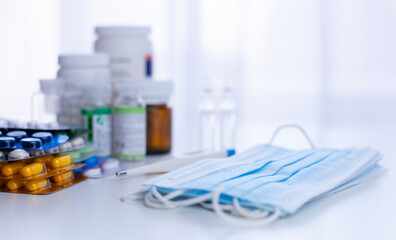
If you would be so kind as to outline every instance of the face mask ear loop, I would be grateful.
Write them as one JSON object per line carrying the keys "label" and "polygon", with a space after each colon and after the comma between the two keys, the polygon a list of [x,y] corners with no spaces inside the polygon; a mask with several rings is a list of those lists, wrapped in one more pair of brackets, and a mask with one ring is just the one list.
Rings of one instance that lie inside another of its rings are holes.
{"label": "face mask ear loop", "polygon": [[259,226],[268,224],[278,219],[280,215],[280,211],[279,208],[275,208],[275,212],[261,220],[255,219],[245,219],[238,217],[232,216],[226,213],[221,209],[220,204],[220,197],[222,189],[221,187],[213,192],[214,193],[212,202],[213,204],[213,208],[217,215],[224,220],[230,223],[238,226],[249,227]]}
{"label": "face mask ear loop", "polygon": [[[154,198],[151,191],[148,191],[145,196],[144,201],[145,205],[148,207],[160,209],[168,209],[171,207],[165,205],[161,202]],[[175,205],[174,208],[176,207]]]}
{"label": "face mask ear loop", "polygon": [[184,190],[176,190],[172,192],[162,196],[164,196],[164,199],[168,200],[178,197],[184,193],[186,191]]}
{"label": "face mask ear loop", "polygon": [[[146,193],[145,198],[145,202],[147,206],[154,208],[169,209],[178,207],[178,205],[177,204],[173,202],[169,202],[166,198],[167,194],[165,197],[160,194],[157,190],[156,187],[153,187]],[[173,195],[170,197],[177,197],[177,196],[182,194],[184,191],[177,191],[177,193],[173,192],[171,194]]]}
{"label": "face mask ear loop", "polygon": [[[213,194],[214,193],[207,193],[197,197],[185,199],[186,200],[180,200],[172,201],[169,199],[177,197],[183,194],[185,191],[182,190],[174,192],[171,193],[166,195],[161,195],[163,194],[159,193],[156,187],[152,187],[150,191],[150,192],[154,198],[155,197],[157,201],[161,202],[164,206],[163,208],[172,208],[184,206],[188,206],[198,204],[208,200],[212,198]],[[149,202],[153,200],[151,199],[150,198],[150,194],[148,197]]]}
{"label": "face mask ear loop", "polygon": [[278,127],[274,132],[269,142],[270,145],[272,145],[274,141],[277,136],[278,133],[282,130],[286,128],[294,128],[298,129],[302,133],[309,143],[314,150],[316,148],[312,141],[309,137],[305,130],[299,125],[295,124],[286,124]]}
{"label": "face mask ear loop", "polygon": [[237,213],[242,216],[244,217],[257,219],[266,217],[270,214],[269,211],[258,209],[251,210],[249,209],[243,208],[239,203],[239,202],[238,198],[233,198],[233,204]]}

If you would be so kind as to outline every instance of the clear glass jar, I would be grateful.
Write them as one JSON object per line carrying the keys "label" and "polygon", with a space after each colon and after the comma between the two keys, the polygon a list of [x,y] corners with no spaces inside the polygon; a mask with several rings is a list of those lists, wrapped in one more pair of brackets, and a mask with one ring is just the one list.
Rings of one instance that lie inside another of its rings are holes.
{"label": "clear glass jar", "polygon": [[57,78],[53,80],[40,80],[40,91],[33,94],[31,104],[31,121],[38,122],[38,121],[48,123],[57,121],[57,116],[60,111],[60,95],[62,91],[63,86],[63,82]]}
{"label": "clear glass jar", "polygon": [[118,97],[115,101],[113,109],[114,112],[113,117],[114,122],[113,127],[113,156],[121,160],[133,161],[134,160],[143,160],[146,154],[146,104],[140,96],[140,88],[135,84],[119,84],[117,87],[118,93]]}

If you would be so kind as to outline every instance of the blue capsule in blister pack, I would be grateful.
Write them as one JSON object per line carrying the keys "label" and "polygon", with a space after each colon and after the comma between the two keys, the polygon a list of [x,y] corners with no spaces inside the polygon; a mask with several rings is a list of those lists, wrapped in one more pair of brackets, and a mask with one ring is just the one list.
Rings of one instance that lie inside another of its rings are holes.
{"label": "blue capsule in blister pack", "polygon": [[69,140],[69,137],[65,134],[54,135],[49,132],[36,132],[32,134],[28,134],[24,131],[15,130],[17,131],[11,131],[2,136],[0,134],[0,149],[19,149],[34,150],[36,149],[47,150],[55,148],[63,144]]}
{"label": "blue capsule in blister pack", "polygon": [[13,137],[0,137],[0,148],[14,148],[16,145],[16,139]]}
{"label": "blue capsule in blister pack", "polygon": [[22,140],[21,139],[26,137],[27,135],[28,134],[24,131],[11,131],[7,133],[8,138],[9,137],[12,137],[16,139],[18,141]]}
{"label": "blue capsule in blister pack", "polygon": [[23,149],[41,149],[42,147],[42,141],[40,139],[36,138],[23,138],[22,140],[21,138],[20,144]]}
{"label": "blue capsule in blister pack", "polygon": [[37,132],[32,134],[32,137],[37,138],[41,140],[43,144],[50,144],[53,140],[53,135],[49,132]]}

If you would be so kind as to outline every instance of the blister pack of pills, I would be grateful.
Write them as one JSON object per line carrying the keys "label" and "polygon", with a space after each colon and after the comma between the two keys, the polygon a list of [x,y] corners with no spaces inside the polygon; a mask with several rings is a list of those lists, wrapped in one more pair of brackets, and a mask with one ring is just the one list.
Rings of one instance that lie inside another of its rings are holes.
{"label": "blister pack of pills", "polygon": [[80,169],[85,166],[84,160],[91,158],[94,155],[92,143],[88,143],[81,137],[86,131],[79,129],[60,126],[56,124],[43,125],[38,123],[32,124],[19,122],[5,121],[0,118],[0,192],[20,193],[29,194],[49,194],[73,185],[88,178],[75,176],[73,170]]}
{"label": "blister pack of pills", "polygon": [[87,145],[81,148],[74,150],[75,149],[65,151],[58,153],[54,154],[55,156],[67,154],[71,156],[72,156],[74,162],[76,163],[80,163],[85,160],[94,156],[94,153],[92,144],[87,144]]}
{"label": "blister pack of pills", "polygon": [[59,173],[76,169],[86,166],[83,163],[75,164],[71,156],[67,155],[53,156],[50,155],[46,156],[38,157],[31,160],[26,160],[10,162],[1,162],[0,165],[1,168],[0,179],[30,180],[32,180],[51,177]]}
{"label": "blister pack of pills", "polygon": [[[82,137],[76,137],[57,146],[52,148],[47,149],[25,148],[21,149],[19,148],[15,149],[5,148],[0,148],[0,161],[10,161],[25,160],[33,158],[38,156],[42,156],[54,154],[58,153],[59,154],[66,153],[74,156],[75,161],[80,161],[93,155],[93,149],[91,143],[86,143]],[[6,141],[8,137],[0,137],[0,145]],[[38,141],[35,139],[31,141]]]}
{"label": "blister pack of pills", "polygon": [[78,128],[74,126],[63,126],[56,122],[46,123],[38,122],[34,121],[32,122],[13,120],[9,120],[0,118],[0,136],[6,136],[6,133],[16,131],[21,131],[26,132],[27,135],[31,135],[37,132],[48,132],[54,135],[65,135],[71,138],[77,137],[87,133],[88,131],[84,129]]}
{"label": "blister pack of pills", "polygon": [[50,132],[38,131],[37,132],[18,130],[14,130],[10,131],[0,131],[0,149],[15,149],[38,150],[47,150],[58,146],[68,141],[69,140],[69,136],[65,134],[54,134]]}
{"label": "blister pack of pills", "polygon": [[74,185],[87,179],[87,177],[75,177],[73,171],[64,171],[57,174],[51,177],[31,180],[18,180],[14,179],[8,180],[6,179],[0,180],[0,192],[16,193],[25,194],[37,194],[41,195],[50,194]]}
{"label": "blister pack of pills", "polygon": [[8,162],[0,162],[0,191],[3,192],[17,193],[34,194],[49,194],[70,186],[86,179],[86,177],[79,177],[75,178],[74,175],[73,170],[84,167],[86,165],[82,163],[74,163],[72,156],[67,154],[60,155],[49,155],[37,157],[32,159]]}

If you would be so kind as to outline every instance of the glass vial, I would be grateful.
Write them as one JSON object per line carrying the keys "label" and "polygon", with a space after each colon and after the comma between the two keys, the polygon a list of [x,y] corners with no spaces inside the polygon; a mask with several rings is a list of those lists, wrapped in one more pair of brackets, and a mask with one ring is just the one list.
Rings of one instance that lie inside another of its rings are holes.
{"label": "glass vial", "polygon": [[204,88],[203,92],[204,94],[203,98],[199,105],[200,121],[200,150],[212,150],[216,148],[216,143],[217,125],[218,123],[216,101],[213,92],[211,88]]}
{"label": "glass vial", "polygon": [[117,89],[119,95],[114,104],[114,109],[113,140],[114,144],[113,153],[114,157],[123,160],[131,161],[144,159],[146,152],[146,107],[144,102],[140,96],[139,87],[135,84],[118,84]]}
{"label": "glass vial", "polygon": [[225,87],[223,93],[222,97],[219,104],[220,126],[220,131],[221,147],[224,149],[235,149],[235,141],[237,118],[236,108],[236,104],[232,89],[228,87]]}

